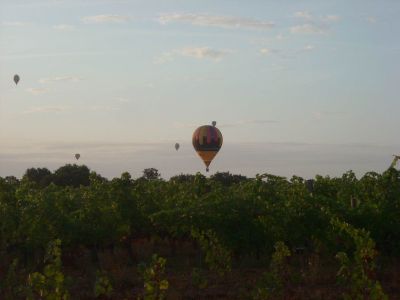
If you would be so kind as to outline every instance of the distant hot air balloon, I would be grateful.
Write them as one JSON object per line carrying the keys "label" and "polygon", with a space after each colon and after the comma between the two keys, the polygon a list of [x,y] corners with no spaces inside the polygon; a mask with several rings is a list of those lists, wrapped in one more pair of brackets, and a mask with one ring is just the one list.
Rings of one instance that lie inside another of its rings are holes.
{"label": "distant hot air balloon", "polygon": [[17,75],[14,75],[14,81],[16,85],[17,85],[20,80],[20,79],[19,75],[15,74]]}
{"label": "distant hot air balloon", "polygon": [[217,123],[216,121],[212,121],[212,126],[214,126],[215,127]]}
{"label": "distant hot air balloon", "polygon": [[180,147],[180,144],[178,143],[175,144],[175,148],[177,151]]}
{"label": "distant hot air balloon", "polygon": [[221,147],[223,142],[223,138],[221,132],[215,126],[205,125],[201,126],[194,131],[192,139],[193,146],[196,151],[203,161],[206,166],[206,171],[209,172],[209,166],[212,161],[217,154]]}
{"label": "distant hot air balloon", "polygon": [[79,153],[75,154],[76,161],[77,160],[79,160],[80,156],[80,154]]}

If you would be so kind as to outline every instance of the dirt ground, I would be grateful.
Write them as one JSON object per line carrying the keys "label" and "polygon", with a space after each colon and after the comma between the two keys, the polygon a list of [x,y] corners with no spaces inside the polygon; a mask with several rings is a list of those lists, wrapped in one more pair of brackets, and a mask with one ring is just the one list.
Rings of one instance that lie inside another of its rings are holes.
{"label": "dirt ground", "polygon": [[[95,266],[91,261],[89,250],[81,249],[69,258],[67,254],[63,259],[66,276],[72,279],[70,287],[72,299],[93,299],[93,283],[95,279],[95,271],[99,268],[106,271],[113,287],[113,293],[109,298],[101,297],[97,299],[137,299],[143,292],[143,280],[137,268],[137,262],[148,262],[152,254],[156,253],[167,259],[166,270],[166,277],[169,282],[169,288],[167,294],[167,299],[205,299],[209,300],[218,299],[250,299],[255,290],[260,284],[260,279],[263,273],[268,271],[267,262],[248,259],[245,263],[234,263],[231,272],[222,277],[213,272],[208,271],[199,251],[192,243],[183,242],[171,247],[170,243],[161,241],[135,240],[132,245],[136,262],[130,259],[127,251],[121,248],[104,250],[99,252],[99,262]],[[293,255],[291,259],[292,267],[289,281],[285,283],[283,295],[275,299],[322,299],[320,300],[340,299],[343,291],[336,279],[337,266],[330,263],[324,263],[313,255],[303,256]],[[384,264],[378,265],[377,274],[385,292],[392,299],[400,299],[400,262],[387,260]],[[198,274],[194,276],[193,269],[198,270]]]}

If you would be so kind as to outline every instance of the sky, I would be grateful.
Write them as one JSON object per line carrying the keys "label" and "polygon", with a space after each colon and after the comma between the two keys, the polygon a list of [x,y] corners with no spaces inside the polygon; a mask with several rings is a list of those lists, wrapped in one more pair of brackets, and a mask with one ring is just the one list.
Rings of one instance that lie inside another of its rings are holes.
{"label": "sky", "polygon": [[[79,162],[109,178],[128,170],[133,176],[140,176],[143,168],[156,167],[165,178],[182,173],[205,172],[205,167],[191,146],[191,135],[198,126],[211,123],[215,119],[224,137],[224,144],[211,165],[211,173],[227,171],[252,176],[258,173],[269,173],[285,176],[313,177],[317,174],[336,176],[353,169],[359,176],[368,171],[383,171],[389,166],[393,155],[399,153],[400,103],[399,93],[400,73],[400,2],[395,0],[309,1],[227,0],[0,0],[0,176],[14,175],[20,178],[28,167],[46,167],[53,170],[67,163],[75,163],[74,153],[82,154]],[[19,74],[21,79],[17,86],[13,81],[14,74]],[[176,142],[182,144],[178,152],[173,148]]]}

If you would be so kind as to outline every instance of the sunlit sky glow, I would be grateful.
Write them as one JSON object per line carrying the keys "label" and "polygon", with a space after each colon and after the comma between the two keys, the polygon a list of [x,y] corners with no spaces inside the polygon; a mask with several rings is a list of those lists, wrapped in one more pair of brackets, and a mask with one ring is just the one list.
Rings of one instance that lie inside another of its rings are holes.
{"label": "sunlit sky glow", "polygon": [[[191,146],[191,135],[196,127],[216,120],[224,136],[224,146],[211,166],[211,171],[228,171],[250,175],[267,172],[288,176],[294,174],[309,177],[319,174],[338,175],[352,168],[359,174],[370,170],[381,171],[389,166],[392,154],[400,152],[400,101],[399,94],[400,72],[400,1],[320,1],[260,1],[104,0],[0,0],[0,176],[11,175],[21,176],[27,167],[47,167],[53,170],[61,165],[74,162],[73,153],[81,152],[80,162],[108,177],[117,176],[127,170],[137,177],[145,167],[157,167],[165,177],[181,173],[204,172],[204,167]],[[17,87],[12,80],[16,72],[22,78]],[[176,141],[183,145],[177,153],[173,147]]]}

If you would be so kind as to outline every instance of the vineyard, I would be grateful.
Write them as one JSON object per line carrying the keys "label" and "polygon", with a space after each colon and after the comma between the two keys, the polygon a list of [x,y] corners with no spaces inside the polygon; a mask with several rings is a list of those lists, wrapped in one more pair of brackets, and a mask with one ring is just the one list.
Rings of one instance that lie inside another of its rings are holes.
{"label": "vineyard", "polygon": [[53,172],[43,169],[29,169],[21,180],[14,177],[0,178],[0,299],[400,299],[400,237],[400,172],[392,168],[381,174],[370,172],[359,178],[350,171],[336,178],[317,176],[311,181],[295,176],[289,179],[268,174],[259,174],[252,178],[226,173],[217,173],[207,178],[199,173],[195,175],[179,175],[164,181],[155,169],[145,169],[141,178],[132,179],[128,172],[110,181],[83,166],[67,165]]}

